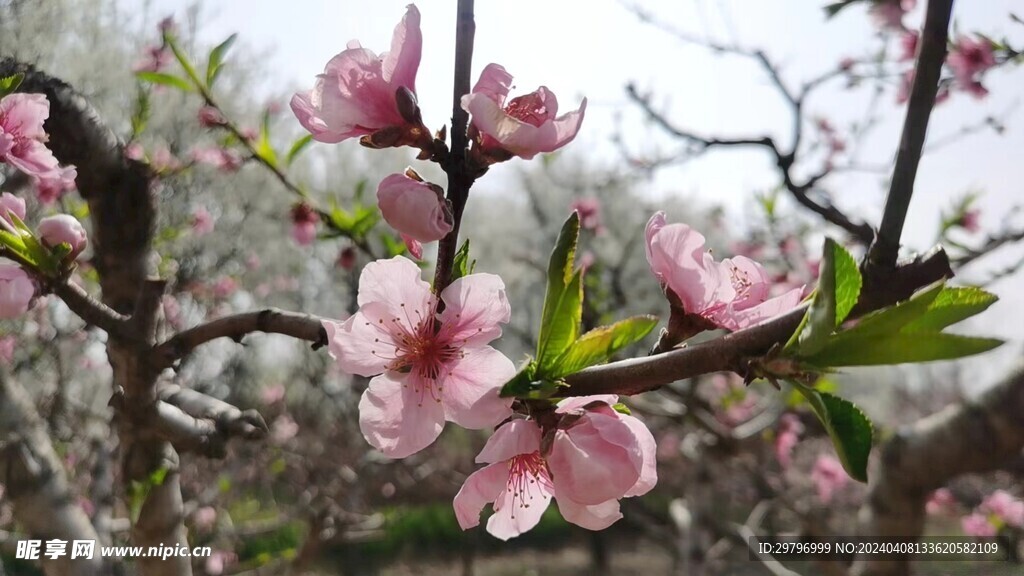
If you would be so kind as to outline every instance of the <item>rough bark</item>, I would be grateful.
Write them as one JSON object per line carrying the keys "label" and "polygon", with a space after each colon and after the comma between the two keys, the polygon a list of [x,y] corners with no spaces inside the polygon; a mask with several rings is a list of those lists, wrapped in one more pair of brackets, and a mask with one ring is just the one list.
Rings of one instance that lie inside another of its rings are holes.
{"label": "rough bark", "polygon": [[[6,486],[7,495],[13,503],[14,519],[24,532],[26,538],[43,541],[57,539],[67,542],[67,553],[71,550],[72,542],[76,540],[98,541],[97,534],[70,487],[60,459],[51,443],[45,421],[39,416],[28,394],[22,386],[0,372],[0,482]],[[69,554],[53,561],[41,555],[41,563],[45,576],[94,576],[113,575],[112,565],[99,557],[98,542],[92,559],[77,558],[72,561]]]}
{"label": "rough bark", "polygon": [[[871,536],[917,538],[922,534],[925,518],[925,504],[928,494],[961,474],[993,471],[1019,455],[1024,447],[1024,362],[976,400],[947,408],[902,429],[882,447],[879,464],[872,476],[868,497],[859,513],[860,533]],[[859,561],[853,565],[852,573],[856,576],[896,576],[910,574],[911,565],[905,562]]]}

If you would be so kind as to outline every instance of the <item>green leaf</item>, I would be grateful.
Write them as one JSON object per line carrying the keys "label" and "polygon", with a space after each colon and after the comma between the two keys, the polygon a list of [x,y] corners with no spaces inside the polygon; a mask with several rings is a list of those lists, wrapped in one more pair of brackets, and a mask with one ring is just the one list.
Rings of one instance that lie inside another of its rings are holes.
{"label": "green leaf", "polygon": [[997,296],[975,287],[945,287],[931,303],[927,310],[923,315],[904,326],[902,332],[935,332],[940,331],[946,327],[983,312],[998,300]]}
{"label": "green leaf", "polygon": [[4,97],[16,91],[24,79],[24,73],[17,73],[13,75],[0,78],[0,98]]}
{"label": "green leaf", "polygon": [[838,325],[846,318],[858,299],[862,283],[861,276],[854,259],[843,247],[830,238],[826,238],[823,253],[819,276],[819,284],[801,328],[787,344],[787,348],[791,348],[795,345],[800,354],[812,354],[821,348]]}
{"label": "green leaf", "polygon": [[612,409],[621,414],[627,415],[631,415],[631,410],[625,404],[621,403],[617,403],[612,406]]}
{"label": "green leaf", "polygon": [[195,89],[186,79],[170,74],[158,72],[137,72],[136,77],[141,80],[150,83],[172,87],[187,92],[191,92]]}
{"label": "green leaf", "polygon": [[843,467],[852,478],[862,482],[867,482],[867,466],[870,453],[873,431],[871,422],[857,406],[847,400],[826,392],[821,392],[795,382],[792,384],[805,396],[830,437]]}
{"label": "green leaf", "polygon": [[254,147],[254,154],[268,165],[279,170],[278,158],[270,139],[269,126],[269,121],[270,115],[268,111],[263,114],[260,128],[260,132],[258,140]]}
{"label": "green leaf", "polygon": [[574,259],[579,235],[579,219],[577,213],[573,212],[563,225],[549,260],[547,286],[538,341],[537,360],[542,369],[552,367],[554,362],[575,340],[579,332],[579,323],[582,313],[582,288],[579,274],[573,274]]}
{"label": "green leaf", "polygon": [[836,338],[814,355],[805,358],[806,362],[819,367],[861,366],[924,362],[959,358],[989,351],[1004,343],[1000,339],[973,337],[942,333],[912,332],[900,332],[881,336],[870,334],[860,338]]}
{"label": "green leaf", "polygon": [[499,397],[516,397],[520,394],[526,394],[530,389],[530,384],[534,377],[536,369],[536,363],[531,359],[523,365],[511,379],[503,385],[499,393]]}
{"label": "green leaf", "polygon": [[291,165],[302,151],[304,151],[313,141],[312,135],[310,133],[295,140],[287,153],[285,161],[286,165]]}
{"label": "green leaf", "polygon": [[140,86],[137,91],[135,106],[131,119],[132,137],[134,141],[145,129],[151,115],[151,105],[149,91]]}
{"label": "green leaf", "polygon": [[826,17],[829,18],[835,17],[839,12],[858,1],[859,0],[842,0],[825,6],[824,9],[826,13]]}
{"label": "green leaf", "polygon": [[539,346],[538,354],[539,374],[548,376],[555,371],[561,357],[580,335],[582,314],[583,291],[582,282],[582,271],[577,271],[572,277],[569,283],[562,292],[549,320],[542,328],[541,333],[542,342]]}
{"label": "green leaf", "polygon": [[382,233],[380,236],[384,244],[387,251],[388,257],[392,257],[406,253],[406,247],[402,241],[388,233]]}
{"label": "green leaf", "polygon": [[909,323],[921,317],[929,308],[943,288],[944,281],[939,281],[918,291],[908,299],[895,305],[871,313],[860,319],[855,325],[844,330],[838,334],[828,342],[827,346],[831,347],[848,340],[867,339],[874,337],[885,337],[891,334],[899,332]]}
{"label": "green leaf", "polygon": [[237,34],[231,34],[228,38],[213,49],[209,54],[206,79],[208,87],[212,87],[221,69],[225,55],[237,38]]}
{"label": "green leaf", "polygon": [[176,59],[182,67],[188,77],[192,82],[194,86],[200,86],[202,83],[197,72],[186,54],[181,50],[173,36],[165,34],[164,38],[167,45],[175,56]]}
{"label": "green leaf", "polygon": [[470,274],[475,266],[475,261],[470,262],[469,256],[470,242],[468,237],[458,250],[454,258],[454,264],[452,276],[452,280],[458,279]]}
{"label": "green leaf", "polygon": [[655,316],[636,316],[615,323],[609,326],[600,327],[588,332],[571,344],[565,352],[557,361],[553,370],[545,375],[554,378],[560,378],[597,364],[606,362],[618,351],[643,339],[659,323]]}

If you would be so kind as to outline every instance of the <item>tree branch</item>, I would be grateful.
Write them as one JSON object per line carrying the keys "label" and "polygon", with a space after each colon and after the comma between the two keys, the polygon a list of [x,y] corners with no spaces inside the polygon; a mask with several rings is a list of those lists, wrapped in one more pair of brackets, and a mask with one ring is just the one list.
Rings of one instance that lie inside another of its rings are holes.
{"label": "tree branch", "polygon": [[179,333],[153,348],[154,363],[163,370],[184,357],[203,344],[219,338],[230,338],[238,342],[246,335],[254,332],[277,333],[312,342],[315,349],[327,344],[327,336],[322,324],[322,319],[309,315],[269,308],[260,311],[248,312],[217,319]]}
{"label": "tree branch", "polygon": [[915,75],[908,102],[908,107],[878,236],[869,252],[868,264],[883,268],[891,267],[897,260],[901,235],[913,192],[916,175],[924,146],[929,118],[935,103],[942,68],[947,52],[948,30],[954,0],[928,0],[924,26],[921,35],[921,44],[915,65]]}
{"label": "tree branch", "polygon": [[57,282],[50,285],[50,290],[65,302],[68,307],[88,324],[98,327],[108,333],[112,338],[125,340],[131,338],[134,333],[130,325],[130,317],[121,314],[93,298],[80,286],[71,282]]}
{"label": "tree branch", "polygon": [[[860,511],[860,533],[880,537],[918,538],[922,533],[925,517],[925,503],[929,493],[960,474],[993,471],[1018,454],[1024,447],[1024,363],[996,385],[989,389],[976,400],[949,407],[899,430],[896,435],[882,446],[877,470],[872,475],[868,496]],[[858,560],[851,570],[854,576],[898,576],[909,574],[909,563]]]}
{"label": "tree branch", "polygon": [[[773,345],[785,343],[797,328],[805,311],[805,307],[801,307],[765,323],[729,334],[710,341],[652,356],[630,359],[589,368],[567,377],[565,395],[576,396],[611,393],[629,395],[650,391],[675,381],[703,374],[724,371],[746,372],[748,359],[764,355]],[[939,249],[925,257],[904,263],[896,268],[896,273],[889,283],[881,285],[873,284],[866,287],[851,315],[856,317],[906,299],[917,289],[943,278],[952,277],[946,253]]]}

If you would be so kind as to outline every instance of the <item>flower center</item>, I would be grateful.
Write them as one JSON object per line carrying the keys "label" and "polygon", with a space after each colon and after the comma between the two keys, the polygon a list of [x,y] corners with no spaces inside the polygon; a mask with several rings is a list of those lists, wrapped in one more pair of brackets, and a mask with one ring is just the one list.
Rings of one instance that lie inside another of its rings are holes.
{"label": "flower center", "polygon": [[533,126],[541,126],[548,118],[547,107],[539,91],[533,93],[517,97],[509,101],[505,109],[506,113],[515,118]]}
{"label": "flower center", "polygon": [[399,306],[405,318],[392,316],[390,329],[395,343],[393,352],[394,356],[384,356],[378,351],[372,351],[373,355],[390,360],[387,368],[393,371],[410,374],[415,377],[408,378],[405,386],[412,385],[414,390],[419,396],[419,405],[422,406],[424,398],[428,396],[435,402],[441,402],[442,386],[450,363],[464,356],[464,352],[446,335],[443,326],[439,331],[435,321],[435,314],[431,313],[425,316],[418,310],[414,311],[415,319],[404,302]]}
{"label": "flower center", "polygon": [[545,462],[539,451],[528,454],[518,455],[509,460],[509,478],[507,484],[507,489],[512,495],[512,518],[515,518],[515,508],[529,508],[535,496],[542,499],[553,490],[553,485]]}

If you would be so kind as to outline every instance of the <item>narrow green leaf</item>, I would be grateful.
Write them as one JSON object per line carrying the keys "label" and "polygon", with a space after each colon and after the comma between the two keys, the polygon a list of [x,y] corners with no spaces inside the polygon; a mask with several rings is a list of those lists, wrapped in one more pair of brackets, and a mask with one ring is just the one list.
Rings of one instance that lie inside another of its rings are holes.
{"label": "narrow green leaf", "polygon": [[172,51],[176,59],[182,67],[188,77],[192,82],[196,86],[202,85],[202,81],[188,57],[181,49],[178,45],[176,39],[172,36],[165,34],[164,38],[167,45]]}
{"label": "narrow green leaf", "polygon": [[983,312],[998,300],[997,296],[975,287],[945,287],[936,297],[923,315],[903,327],[903,332],[938,332],[946,327]]}
{"label": "narrow green leaf", "polygon": [[237,38],[237,34],[231,34],[228,38],[213,49],[209,55],[207,69],[207,86],[212,87],[221,69],[225,55]]}
{"label": "narrow green leaf", "polygon": [[830,437],[840,460],[848,474],[858,481],[867,482],[867,466],[870,453],[873,431],[871,422],[857,406],[847,400],[826,392],[822,392],[795,382],[792,384],[805,396]]}
{"label": "narrow green leaf", "polygon": [[[549,260],[547,286],[542,315],[537,354],[538,361],[543,365],[546,358],[549,365],[575,340],[575,335],[570,339],[561,343],[561,348],[552,349],[551,344],[552,332],[555,328],[554,321],[559,310],[563,308],[563,296],[573,277],[574,258],[579,234],[579,219],[577,213],[573,212],[563,225]],[[577,281],[577,292],[581,286]],[[571,304],[572,298],[564,304]],[[563,338],[566,332],[574,332],[563,330]],[[583,300],[580,298],[580,308]],[[574,333],[578,333],[577,326]],[[581,312],[575,316],[581,316]]]}
{"label": "narrow green leaf", "polygon": [[136,77],[141,80],[150,83],[172,87],[187,92],[191,92],[196,89],[185,79],[171,74],[156,72],[137,72]]}
{"label": "narrow green leaf", "polygon": [[270,115],[268,111],[263,114],[260,129],[259,139],[254,147],[256,155],[271,167],[279,168],[278,158],[270,139],[269,122]]}
{"label": "narrow green leaf", "polygon": [[576,341],[580,334],[583,296],[582,277],[582,271],[577,271],[562,292],[559,299],[546,323],[542,328],[541,334],[542,342],[539,346],[537,362],[539,367],[538,374],[547,377],[557,368],[559,359],[566,350]]}
{"label": "narrow green leaf", "polygon": [[810,364],[820,367],[860,366],[911,363],[954,359],[986,352],[1000,346],[1004,342],[998,339],[974,337],[942,333],[914,332],[902,332],[882,336],[870,335],[860,338],[835,339],[817,353],[804,359]]}
{"label": "narrow green leaf", "polygon": [[24,79],[24,73],[17,73],[13,75],[0,78],[0,98],[4,97],[16,91]]}
{"label": "narrow green leaf", "polygon": [[622,320],[611,325],[597,328],[588,332],[571,344],[562,356],[558,359],[552,372],[546,375],[553,378],[561,378],[597,364],[606,362],[618,351],[643,339],[659,323],[655,316],[637,316]]}
{"label": "narrow green leaf", "polygon": [[291,165],[299,155],[303,151],[314,141],[310,133],[295,140],[287,153],[285,161],[286,165]]}
{"label": "narrow green leaf", "polygon": [[508,382],[503,385],[499,393],[499,397],[517,397],[521,394],[525,394],[529,392],[536,369],[536,363],[531,359],[526,362]]}
{"label": "narrow green leaf", "polygon": [[835,17],[840,11],[855,3],[858,0],[842,0],[825,6],[824,8],[827,18]]}
{"label": "narrow green leaf", "polygon": [[469,258],[470,242],[468,237],[463,243],[456,253],[454,260],[454,264],[452,276],[452,280],[464,277],[471,272],[471,267]]}
{"label": "narrow green leaf", "polygon": [[615,411],[621,414],[627,415],[631,415],[631,410],[625,404],[621,403],[615,403],[612,407]]}
{"label": "narrow green leaf", "polygon": [[797,336],[796,345],[799,354],[812,354],[823,346],[833,331],[846,317],[855,304],[859,296],[862,280],[854,258],[843,247],[830,238],[826,238],[823,253],[819,276],[819,284],[807,313],[807,318]]}

